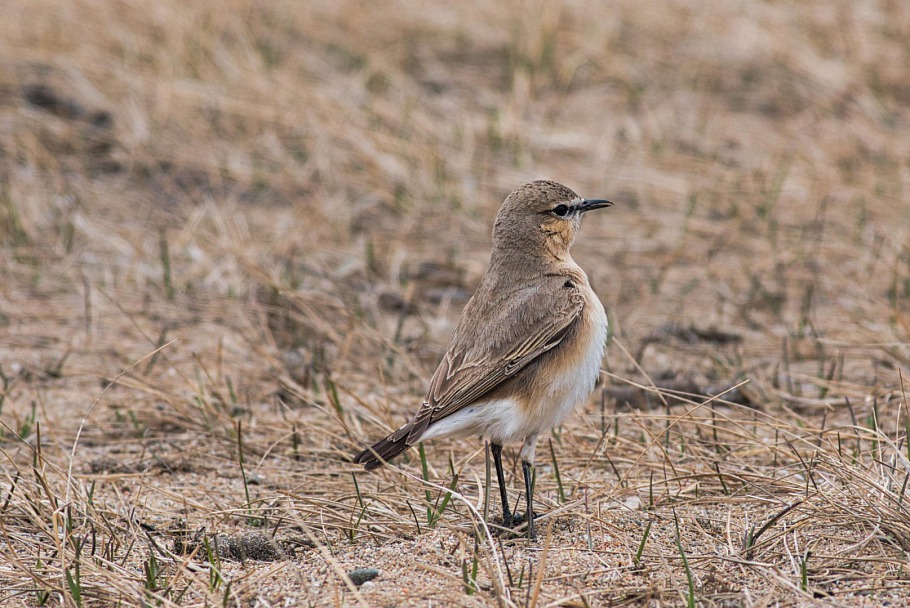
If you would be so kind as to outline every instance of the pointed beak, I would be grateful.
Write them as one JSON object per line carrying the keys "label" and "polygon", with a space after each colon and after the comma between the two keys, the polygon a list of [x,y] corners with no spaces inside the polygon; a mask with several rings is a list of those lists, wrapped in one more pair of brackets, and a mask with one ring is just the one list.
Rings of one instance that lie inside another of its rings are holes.
{"label": "pointed beak", "polygon": [[582,213],[592,210],[610,207],[614,204],[610,201],[599,199],[585,199],[575,208],[575,212]]}

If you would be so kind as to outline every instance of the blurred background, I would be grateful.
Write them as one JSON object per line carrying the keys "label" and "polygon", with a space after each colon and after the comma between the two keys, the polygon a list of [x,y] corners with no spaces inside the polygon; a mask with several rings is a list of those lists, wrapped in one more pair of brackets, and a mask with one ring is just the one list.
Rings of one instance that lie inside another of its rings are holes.
{"label": "blurred background", "polygon": [[[616,206],[587,220],[573,252],[609,311],[614,340],[605,359],[605,390],[584,409],[576,428],[603,427],[603,403],[648,410],[647,400],[616,378],[712,394],[748,378],[730,399],[777,414],[798,427],[889,414],[892,426],[910,350],[910,5],[900,0],[673,2],[512,0],[501,2],[216,1],[8,0],[0,4],[0,359],[6,432],[27,436],[41,420],[62,443],[71,442],[86,415],[79,471],[109,471],[113,461],[143,470],[151,459],[236,458],[232,432],[239,417],[259,453],[296,455],[301,440],[314,451],[291,475],[317,474],[412,413],[459,316],[487,264],[493,216],[505,195],[525,181],[552,178],[586,197],[612,199]],[[429,450],[442,471],[453,443]],[[11,463],[32,457],[12,449]],[[160,438],[184,438],[178,449]]]}
{"label": "blurred background", "polygon": [[731,329],[750,339],[742,346],[779,351],[781,337],[819,336],[832,350],[907,340],[910,284],[908,173],[910,113],[910,7],[901,2],[737,3],[542,2],[465,3],[269,2],[163,2],[154,7],[130,2],[4,2],[0,72],[0,161],[4,177],[0,215],[7,308],[17,301],[25,254],[68,276],[55,289],[80,291],[95,282],[136,295],[160,288],[162,235],[167,236],[174,294],[191,290],[205,298],[247,297],[264,284],[290,290],[323,289],[342,305],[427,312],[429,327],[391,316],[400,341],[430,338],[434,357],[485,266],[492,217],[503,197],[520,183],[541,177],[561,181],[584,196],[611,198],[617,207],[587,224],[576,253],[609,309],[617,337],[628,336],[629,347],[668,324]]}

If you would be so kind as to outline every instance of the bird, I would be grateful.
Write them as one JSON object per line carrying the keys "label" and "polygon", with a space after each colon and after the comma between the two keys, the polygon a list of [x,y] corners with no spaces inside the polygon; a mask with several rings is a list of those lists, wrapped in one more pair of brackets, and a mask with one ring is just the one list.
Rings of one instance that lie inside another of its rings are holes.
{"label": "bird", "polygon": [[[590,211],[613,206],[609,200],[581,198],[569,188],[553,181],[539,180],[523,184],[506,197],[497,214],[492,233],[492,247],[488,269],[464,309],[446,351],[430,381],[421,407],[404,425],[356,455],[351,462],[364,465],[367,471],[377,469],[419,442],[445,437],[480,436],[489,442],[494,461],[503,512],[503,527],[510,529],[526,521],[528,538],[536,539],[532,490],[532,471],[538,436],[561,423],[594,390],[606,345],[608,325],[605,310],[583,270],[573,260],[569,251],[580,229],[582,217]],[[523,517],[510,511],[501,456],[503,444],[521,443],[520,455],[525,487],[526,512]]]}

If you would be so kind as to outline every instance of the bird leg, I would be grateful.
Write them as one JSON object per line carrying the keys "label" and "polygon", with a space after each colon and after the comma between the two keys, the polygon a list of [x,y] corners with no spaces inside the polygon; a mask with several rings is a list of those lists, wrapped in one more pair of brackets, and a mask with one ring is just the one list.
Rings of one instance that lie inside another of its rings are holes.
{"label": "bird leg", "polygon": [[532,476],[533,464],[538,434],[533,433],[526,438],[521,450],[520,455],[525,485],[525,489],[527,506],[526,512],[523,516],[519,515],[514,515],[512,519],[513,524],[527,522],[528,539],[535,540],[537,537],[534,522],[533,497],[533,481]]}
{"label": "bird leg", "polygon": [[509,528],[513,525],[513,515],[510,510],[505,483],[505,479],[501,459],[502,446],[496,443],[491,442],[490,447],[494,460],[503,511],[503,526]]}
{"label": "bird leg", "polygon": [[534,541],[537,537],[534,522],[532,477],[533,459],[537,436],[536,433],[527,439],[521,452],[523,473],[524,477],[527,505],[526,513],[522,515],[511,512],[507,494],[501,456],[502,446],[490,441],[490,449],[494,460],[503,511],[503,527],[510,528],[515,525],[527,522],[528,528],[528,537]]}
{"label": "bird leg", "polygon": [[522,466],[524,477],[526,494],[527,506],[525,517],[527,522],[528,536],[529,540],[536,540],[537,536],[535,527],[533,510],[532,463],[526,460],[522,460]]}

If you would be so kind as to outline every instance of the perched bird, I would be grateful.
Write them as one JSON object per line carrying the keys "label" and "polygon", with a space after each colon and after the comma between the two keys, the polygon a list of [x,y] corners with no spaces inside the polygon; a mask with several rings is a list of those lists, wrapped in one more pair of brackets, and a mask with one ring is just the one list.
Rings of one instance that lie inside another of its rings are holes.
{"label": "perched bird", "polygon": [[[430,382],[422,407],[406,424],[354,457],[353,463],[363,464],[368,471],[379,467],[417,443],[440,437],[482,436],[490,441],[503,508],[503,525],[509,527],[527,520],[528,537],[535,538],[531,474],[538,435],[556,426],[593,391],[602,360],[607,334],[607,317],[583,270],[574,262],[569,251],[586,212],[611,206],[610,201],[581,198],[568,188],[552,181],[534,181],[521,186],[506,198],[497,215],[492,236],[492,251],[488,270],[464,310],[446,352]],[[524,518],[510,513],[501,458],[502,444],[522,442],[521,456],[528,510]]]}

